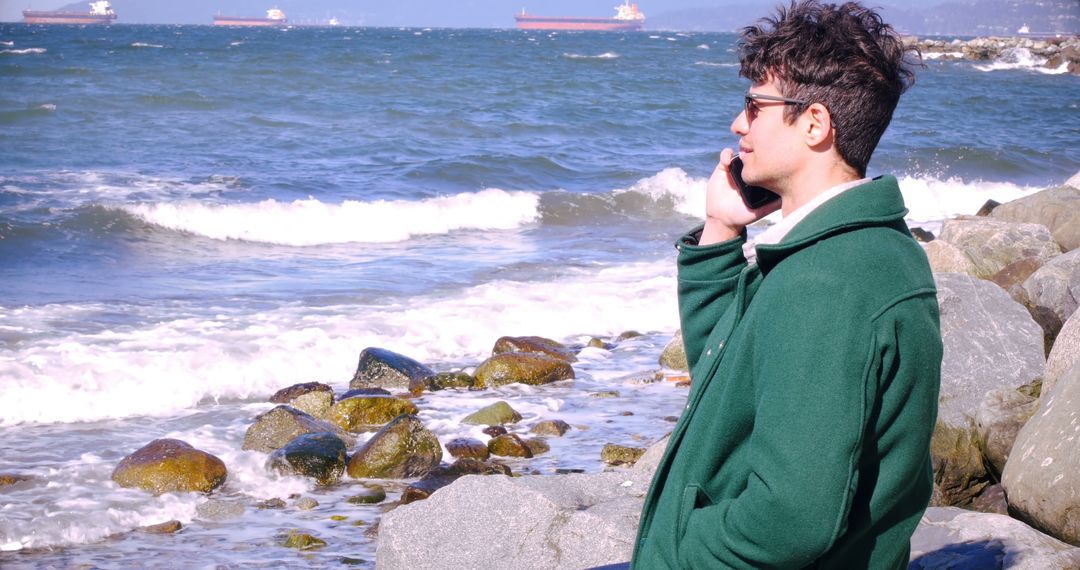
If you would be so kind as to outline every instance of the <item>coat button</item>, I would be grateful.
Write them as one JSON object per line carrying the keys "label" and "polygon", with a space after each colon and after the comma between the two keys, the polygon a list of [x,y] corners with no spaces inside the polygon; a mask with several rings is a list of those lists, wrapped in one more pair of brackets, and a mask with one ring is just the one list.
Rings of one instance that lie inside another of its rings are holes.
{"label": "coat button", "polygon": [[712,352],[711,348],[710,350],[709,348],[706,353],[706,356],[711,356]]}
{"label": "coat button", "polygon": [[722,340],[719,342],[718,349],[722,350],[723,349],[725,345],[725,341]]}

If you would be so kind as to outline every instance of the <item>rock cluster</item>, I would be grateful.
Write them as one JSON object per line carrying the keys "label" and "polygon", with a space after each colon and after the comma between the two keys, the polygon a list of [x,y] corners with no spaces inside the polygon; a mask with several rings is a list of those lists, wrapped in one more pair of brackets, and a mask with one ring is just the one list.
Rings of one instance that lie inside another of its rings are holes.
{"label": "rock cluster", "polygon": [[1042,61],[1045,68],[1058,69],[1064,66],[1070,74],[1080,74],[1080,37],[1072,36],[1047,38],[1003,37],[988,37],[965,40],[956,39],[950,40],[910,37],[905,39],[905,44],[919,49],[924,57],[939,57],[945,59],[961,59],[973,61],[991,61],[1018,57],[1025,52]]}
{"label": "rock cluster", "polygon": [[[1080,308],[1080,174],[1061,187],[1047,190],[985,211],[983,215],[945,221],[939,239],[927,234],[924,246],[935,273],[944,346],[939,414],[932,445],[935,480],[934,499],[912,540],[911,568],[1080,569]],[[666,443],[662,440],[649,448],[634,466],[594,475],[461,478],[421,503],[407,505],[384,515],[377,551],[378,569],[451,567],[504,568],[508,559],[523,567],[578,568],[627,561],[631,552],[643,494]],[[686,369],[679,335],[665,349],[660,364],[667,369]],[[642,450],[606,448],[611,463],[638,456]],[[460,536],[486,536],[482,546],[461,548]],[[475,504],[485,504],[485,518],[476,517]]]}

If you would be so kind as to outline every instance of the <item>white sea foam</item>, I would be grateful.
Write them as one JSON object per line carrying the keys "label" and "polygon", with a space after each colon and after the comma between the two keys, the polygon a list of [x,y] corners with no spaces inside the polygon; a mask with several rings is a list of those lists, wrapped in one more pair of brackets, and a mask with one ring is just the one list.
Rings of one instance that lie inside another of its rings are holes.
{"label": "white sea foam", "polygon": [[15,45],[13,41],[0,41],[0,45],[10,47]]}
{"label": "white sea foam", "polygon": [[155,44],[140,42],[135,42],[130,45],[133,47],[138,47],[159,48],[163,48],[163,45]]}
{"label": "white sea foam", "polygon": [[908,220],[914,224],[923,225],[928,224],[935,225],[948,218],[960,214],[974,214],[988,199],[1004,203],[1043,189],[1001,182],[967,181],[957,178],[950,178],[943,180],[934,177],[912,176],[903,176],[898,180],[906,205],[909,210]]}
{"label": "white sea foam", "polygon": [[927,60],[934,60],[941,59],[946,57],[959,59],[964,57],[963,52],[929,52],[921,55],[922,59]]}
{"label": "white sea foam", "polygon": [[1046,59],[1035,55],[1027,48],[1016,47],[1005,49],[992,63],[975,65],[976,69],[987,72],[1005,70],[1029,70],[1047,74],[1060,74],[1068,72],[1067,61],[1057,68],[1045,68]]}
{"label": "white sea foam", "polygon": [[693,64],[699,66],[717,67],[728,68],[739,67],[739,63],[726,63],[703,61],[697,61]]}
{"label": "white sea foam", "polygon": [[564,53],[562,57],[569,59],[597,59],[601,60],[610,59],[617,59],[621,56],[614,52],[607,52],[597,55],[588,55],[573,53]]}
{"label": "white sea foam", "polygon": [[314,199],[299,200],[289,203],[268,200],[257,203],[224,205],[190,201],[119,206],[119,208],[155,225],[220,240],[232,239],[295,246],[358,242],[371,243],[403,241],[418,235],[445,234],[455,230],[470,229],[502,230],[517,228],[538,219],[539,195],[527,192],[509,192],[498,189],[487,189],[482,191],[428,199],[420,201],[382,200],[368,202],[348,201],[338,204],[327,204]]}
{"label": "white sea foam", "polygon": [[42,54],[48,51],[44,48],[26,48],[24,49],[16,49],[0,50],[0,54],[24,55],[35,54]]}
{"label": "white sea foam", "polygon": [[[362,348],[379,345],[425,362],[480,362],[499,336],[533,334],[559,339],[585,334],[612,336],[627,330],[672,331],[678,326],[672,266],[665,262],[630,264],[580,271],[546,282],[495,281],[472,287],[451,296],[413,297],[398,303],[388,299],[379,305],[313,308],[288,307],[244,315],[223,315],[169,320],[164,314],[158,323],[131,330],[68,334],[0,351],[0,425],[81,421],[138,416],[166,416],[195,407],[200,401],[263,397],[294,383],[315,380],[347,384]],[[75,319],[104,308],[91,306],[55,305],[0,312],[0,329],[41,335],[53,329],[53,322]]]}

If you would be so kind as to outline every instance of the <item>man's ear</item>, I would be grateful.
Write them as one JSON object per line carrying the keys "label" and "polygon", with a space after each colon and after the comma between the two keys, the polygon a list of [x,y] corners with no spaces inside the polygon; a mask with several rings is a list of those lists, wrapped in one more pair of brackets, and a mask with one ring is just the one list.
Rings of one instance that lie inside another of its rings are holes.
{"label": "man's ear", "polygon": [[805,138],[808,146],[816,147],[831,139],[833,126],[831,119],[831,115],[826,107],[819,103],[812,103],[804,114],[806,121],[804,125]]}

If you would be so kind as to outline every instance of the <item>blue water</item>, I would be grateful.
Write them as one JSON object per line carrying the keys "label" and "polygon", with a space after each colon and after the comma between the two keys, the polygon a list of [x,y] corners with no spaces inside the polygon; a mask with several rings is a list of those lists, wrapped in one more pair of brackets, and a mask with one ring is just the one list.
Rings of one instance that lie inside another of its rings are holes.
{"label": "blue water", "polygon": [[[0,460],[0,473],[30,473],[37,482],[1,491],[0,566],[83,563],[136,569],[148,552],[185,556],[198,565],[280,562],[303,566],[337,565],[346,556],[372,561],[374,544],[348,523],[330,524],[349,488],[325,490],[265,473],[260,453],[239,451],[244,431],[275,389],[315,379],[346,387],[361,348],[381,345],[445,370],[477,365],[500,335],[540,334],[574,345],[636,329],[643,337],[583,352],[573,386],[423,396],[420,416],[442,439],[475,434],[457,421],[478,406],[505,398],[531,421],[557,416],[587,427],[553,443],[550,455],[514,469],[546,472],[556,467],[600,470],[599,449],[606,441],[639,445],[665,433],[686,392],[653,378],[658,354],[677,327],[672,261],[674,237],[701,218],[704,184],[720,150],[737,142],[729,127],[748,84],[738,77],[732,34],[652,32],[623,34],[458,30],[309,28],[267,29],[123,25],[96,27],[0,25],[0,435],[8,450]],[[1027,53],[1010,64],[930,61],[901,103],[869,171],[899,177],[915,224],[931,227],[945,217],[1060,184],[1080,170],[1080,77],[1042,71]],[[249,511],[235,524],[206,524],[194,514],[201,497],[157,498],[115,488],[108,476],[118,459],[156,437],[181,437],[224,458],[231,469],[224,496],[247,502]],[[275,532],[306,525],[332,541],[322,554],[302,557],[274,546]],[[251,507],[255,500],[313,492],[326,507],[314,513],[261,514]],[[186,523],[184,532],[168,540],[119,533],[174,517]],[[588,395],[613,388],[622,395],[612,401]],[[349,516],[374,523],[374,508]]]}

